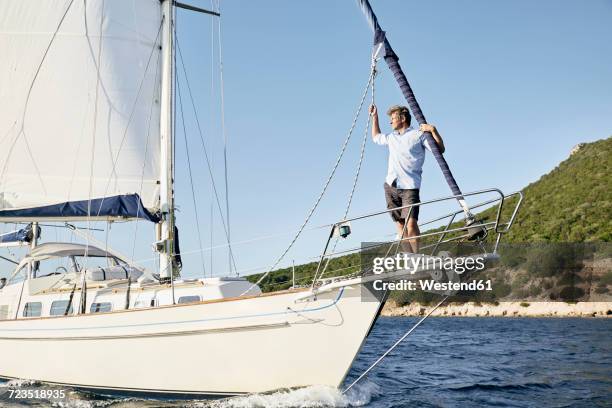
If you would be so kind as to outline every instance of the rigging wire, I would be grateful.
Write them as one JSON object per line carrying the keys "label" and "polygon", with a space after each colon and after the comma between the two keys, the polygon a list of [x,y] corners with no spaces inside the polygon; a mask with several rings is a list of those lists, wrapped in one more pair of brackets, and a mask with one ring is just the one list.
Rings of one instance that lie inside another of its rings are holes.
{"label": "rigging wire", "polygon": [[203,134],[191,88],[188,78],[180,46],[180,43],[177,37],[177,48],[180,62],[186,79],[186,83],[195,118],[199,136],[203,150],[214,194],[224,230],[227,240],[228,251],[231,254],[234,270],[237,270],[235,260],[229,238],[227,224],[222,210],[218,192],[214,178],[211,161],[206,146],[204,139]]}
{"label": "rigging wire", "polygon": [[246,291],[241,294],[241,296],[249,292],[256,286],[260,284],[284,258],[291,249],[303,231],[305,227],[312,217],[316,209],[320,203],[330,184],[343,157],[356,125],[361,112],[370,87],[375,75],[375,70],[371,69],[369,77],[348,133],[345,139],[335,163],[322,189],[322,190],[298,231],[290,243],[281,255],[267,271]]}
{"label": "rigging wire", "polygon": [[185,147],[188,169],[190,183],[193,203],[195,216],[197,234],[200,251],[199,251],[202,264],[202,273],[204,277],[206,275],[205,260],[204,258],[200,224],[198,213],[198,209],[194,185],[192,171],[186,128],[184,115],[182,98],[180,84],[180,79],[177,72],[176,85],[178,107],[180,111]]}
{"label": "rigging wire", "polygon": [[17,265],[20,263],[16,261],[6,257],[0,255],[0,259],[4,260],[13,264]]}
{"label": "rigging wire", "polygon": [[[360,156],[355,174],[351,191],[350,191],[343,217],[342,219],[346,221],[350,209],[356,188],[360,173],[365,153],[365,149],[372,118],[369,114],[365,128],[360,151]],[[377,74],[376,65],[378,60],[374,57],[372,60],[371,73],[372,77],[371,86],[371,104],[375,104],[375,78]],[[336,237],[334,244],[327,259],[326,263],[319,276],[319,279],[322,278],[329,265],[332,258],[331,257],[335,252],[338,242],[339,244],[340,237]],[[315,273],[312,284],[314,286],[317,280],[317,273]],[[325,257],[325,254],[321,255]]]}
{"label": "rigging wire", "polygon": [[[213,223],[214,207],[212,202],[211,200],[210,207],[210,222],[209,226],[210,230],[210,246],[212,247],[214,243],[213,236]],[[213,257],[214,253],[215,252],[211,251],[209,256],[210,260],[210,268],[209,270],[211,279],[213,276]]]}
{"label": "rigging wire", "polygon": [[[161,84],[160,60],[161,52],[157,52],[157,59],[155,64],[156,70],[154,78],[157,85],[152,94],[150,108],[147,123],[147,137],[146,139],[144,156],[141,171],[139,191],[139,195],[142,196],[142,192],[144,185],[144,177],[147,161],[151,131],[151,127],[154,108],[156,105],[157,95],[159,95]],[[140,211],[140,206],[138,206],[135,223],[133,244],[132,251],[132,262],[134,262],[139,223],[140,221],[139,215]]]}
{"label": "rigging wire", "polygon": [[[218,37],[217,35],[218,43],[219,69],[220,85],[221,123],[222,134],[224,145],[223,151],[224,163],[225,198],[227,223],[227,234],[229,265],[229,272],[232,273],[232,267],[233,255],[231,251],[231,221],[230,216],[229,193],[228,166],[228,140],[225,123],[225,107],[224,86],[222,43],[221,32],[221,18],[217,18]],[[217,0],[217,12],[221,14],[220,4],[220,0]]]}
{"label": "rigging wire", "polygon": [[[215,29],[215,23],[214,19],[211,19],[211,43],[210,48],[211,52],[210,65],[211,78],[210,107],[214,106],[214,100],[215,78],[214,72],[215,50]],[[212,247],[214,244],[214,226],[213,222],[214,218],[214,205],[211,199],[210,206],[210,246]],[[210,256],[210,268],[209,270],[212,279],[213,273],[213,251],[211,251]],[[214,128],[214,122],[215,116],[211,108],[210,112],[211,112],[210,118],[211,128],[215,129]],[[215,11],[214,1],[215,0],[211,0],[211,10]],[[213,190],[211,186],[211,192],[210,196],[214,195],[213,194]]]}
{"label": "rigging wire", "polygon": [[13,130],[17,123],[17,120],[15,120],[11,126],[8,129],[4,136],[0,137],[0,145],[4,145],[5,141],[5,139],[8,139],[10,134]]}
{"label": "rigging wire", "polygon": [[362,379],[374,368],[408,336],[423,322],[436,310],[450,297],[447,294],[443,299],[424,316],[414,325],[399,339],[384,353],[371,365],[354,381],[346,388],[342,392],[343,395],[347,392],[356,384]]}
{"label": "rigging wire", "polygon": [[[90,167],[87,210],[87,228],[91,228],[91,205],[93,185],[95,157],[98,110],[99,91],[101,79],[100,76],[100,68],[101,62],[103,41],[104,37],[102,33],[104,20],[105,2],[104,0],[102,2],[102,13],[99,24],[99,35],[97,55],[96,72],[96,82],[94,102],[94,111],[92,135],[92,145],[90,155]],[[89,239],[86,240],[84,263],[84,269],[88,264],[88,259]],[[85,35],[89,40],[89,29],[87,23],[86,12],[84,17],[85,23]],[[107,230],[105,242],[108,244],[108,232]],[[83,4],[86,8],[86,3]]]}

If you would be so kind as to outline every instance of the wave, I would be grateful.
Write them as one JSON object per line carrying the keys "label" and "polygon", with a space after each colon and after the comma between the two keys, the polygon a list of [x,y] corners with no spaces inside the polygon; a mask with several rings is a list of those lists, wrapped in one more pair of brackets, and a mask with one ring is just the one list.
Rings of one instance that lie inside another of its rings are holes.
{"label": "wave", "polygon": [[348,407],[360,407],[369,404],[373,398],[379,394],[379,386],[372,382],[367,382],[354,386],[346,395],[336,388],[325,386],[311,386],[293,390],[278,391],[270,394],[254,394],[215,401],[198,402],[186,405],[191,408],[261,408],[287,408],[291,407],[312,408],[335,407],[343,408]]}
{"label": "wave", "polygon": [[[119,401],[117,400],[97,401],[93,400],[71,399],[56,401],[52,403],[52,407],[61,408],[101,408],[110,406],[118,403]],[[120,401],[122,402],[125,400]]]}
{"label": "wave", "polygon": [[473,384],[456,386],[450,386],[446,388],[453,391],[503,391],[522,390],[545,389],[549,389],[553,387],[549,384],[543,383],[536,383],[514,384],[496,384],[477,383]]}
{"label": "wave", "polygon": [[4,382],[0,382],[0,388],[18,388],[26,386],[32,386],[40,384],[38,381],[25,379],[14,379]]}

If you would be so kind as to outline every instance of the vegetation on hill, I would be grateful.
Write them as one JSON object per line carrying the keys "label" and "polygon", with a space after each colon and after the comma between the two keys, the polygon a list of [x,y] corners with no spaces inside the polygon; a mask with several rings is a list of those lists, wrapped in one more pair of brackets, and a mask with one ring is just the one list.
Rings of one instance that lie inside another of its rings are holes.
{"label": "vegetation on hill", "polygon": [[[578,145],[576,150],[553,170],[535,182],[530,184],[523,190],[525,197],[519,216],[514,226],[504,238],[504,242],[610,242],[612,238],[612,137],[591,143]],[[490,211],[482,215],[490,216]]]}

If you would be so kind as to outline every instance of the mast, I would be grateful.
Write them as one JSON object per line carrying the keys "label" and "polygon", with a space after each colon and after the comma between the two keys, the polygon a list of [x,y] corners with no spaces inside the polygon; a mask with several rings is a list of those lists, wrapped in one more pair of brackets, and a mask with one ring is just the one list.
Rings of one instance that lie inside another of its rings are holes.
{"label": "mast", "polygon": [[160,207],[162,218],[160,224],[157,249],[160,254],[160,275],[162,279],[170,279],[173,275],[173,257],[174,247],[173,243],[174,219],[173,182],[172,126],[172,116],[173,52],[173,13],[172,0],[162,0],[162,36],[161,45],[162,61],[161,94],[160,107],[161,111],[160,124],[161,154],[160,159]]}
{"label": "mast", "polygon": [[30,242],[31,249],[34,249],[37,245],[38,240],[39,236],[38,231],[39,225],[38,227],[38,222],[33,222],[31,225],[32,231],[32,235],[31,244]]}

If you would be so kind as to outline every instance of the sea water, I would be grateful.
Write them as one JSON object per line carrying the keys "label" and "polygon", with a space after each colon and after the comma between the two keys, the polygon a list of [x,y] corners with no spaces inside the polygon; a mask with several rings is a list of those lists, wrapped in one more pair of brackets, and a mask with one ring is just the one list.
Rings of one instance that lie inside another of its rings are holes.
{"label": "sea water", "polygon": [[[59,402],[36,399],[0,400],[1,407],[111,407],[115,408],[160,407],[348,407],[362,406],[379,407],[612,407],[612,319],[546,318],[429,318],[363,380],[345,395],[333,388],[316,386],[299,389],[213,400],[159,401],[134,398],[110,398],[29,381],[13,381],[0,384],[0,395],[11,389],[64,389],[69,397]],[[379,318],[352,368],[344,385],[349,384],[416,322],[415,318]]]}

